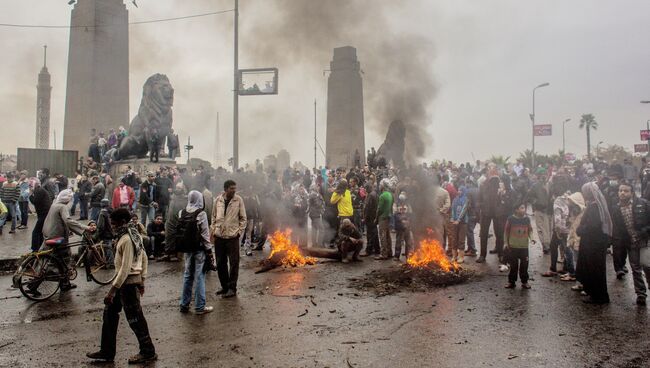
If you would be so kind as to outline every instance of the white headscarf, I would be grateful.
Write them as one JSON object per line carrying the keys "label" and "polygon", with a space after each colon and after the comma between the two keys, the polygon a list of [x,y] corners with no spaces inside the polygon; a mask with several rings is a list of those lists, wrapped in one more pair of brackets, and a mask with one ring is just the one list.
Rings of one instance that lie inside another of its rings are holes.
{"label": "white headscarf", "polygon": [[55,203],[59,203],[68,204],[73,198],[73,191],[70,189],[65,189],[59,193],[56,199]]}
{"label": "white headscarf", "polygon": [[598,206],[599,215],[602,225],[601,224],[603,233],[609,236],[612,236],[612,223],[608,208],[607,202],[604,196],[595,182],[590,182],[583,185],[582,190],[584,198],[587,203],[593,202]]}
{"label": "white headscarf", "polygon": [[204,208],[204,202],[202,193],[199,192],[195,190],[193,190],[189,193],[188,198],[188,203],[186,207],[186,211],[190,213],[192,213],[198,210],[203,210]]}

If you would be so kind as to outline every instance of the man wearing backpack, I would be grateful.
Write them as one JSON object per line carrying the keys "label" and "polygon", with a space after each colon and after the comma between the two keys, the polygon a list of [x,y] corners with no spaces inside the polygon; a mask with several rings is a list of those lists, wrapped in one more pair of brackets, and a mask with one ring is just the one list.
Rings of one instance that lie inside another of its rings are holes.
{"label": "man wearing backpack", "polygon": [[179,212],[174,231],[175,237],[176,251],[184,253],[185,268],[184,273],[184,282],[181,296],[180,313],[188,313],[192,297],[193,282],[196,281],[195,298],[195,314],[205,314],[213,311],[213,306],[206,306],[204,265],[207,260],[210,270],[214,267],[213,245],[210,241],[210,232],[207,215],[204,209],[203,195],[197,191],[190,191],[186,208]]}
{"label": "man wearing backpack", "polygon": [[247,220],[245,206],[242,198],[236,194],[237,187],[235,182],[231,180],[227,180],[224,184],[224,192],[215,199],[215,204],[213,208],[211,230],[210,232],[212,240],[214,240],[217,263],[217,271],[222,289],[217,292],[217,295],[222,295],[223,298],[230,298],[236,296],[239,265],[239,238],[247,226]]}

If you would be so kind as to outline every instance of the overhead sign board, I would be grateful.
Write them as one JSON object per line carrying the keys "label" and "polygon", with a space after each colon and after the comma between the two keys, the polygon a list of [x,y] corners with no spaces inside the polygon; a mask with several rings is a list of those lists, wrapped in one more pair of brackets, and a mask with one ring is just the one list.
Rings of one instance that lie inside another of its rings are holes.
{"label": "overhead sign board", "polygon": [[569,162],[573,162],[577,160],[577,158],[575,154],[571,153],[566,153],[565,156],[565,161]]}
{"label": "overhead sign board", "polygon": [[534,135],[537,136],[551,136],[552,134],[552,125],[548,124],[539,124],[534,126]]}
{"label": "overhead sign board", "polygon": [[645,144],[635,144],[634,147],[634,152],[637,153],[645,153],[649,152],[649,149],[648,144],[644,143]]}
{"label": "overhead sign board", "polygon": [[278,95],[278,68],[260,68],[258,69],[239,69],[239,96],[264,95]]}
{"label": "overhead sign board", "polygon": [[645,141],[646,141],[650,140],[650,130],[641,130],[640,133],[640,140]]}

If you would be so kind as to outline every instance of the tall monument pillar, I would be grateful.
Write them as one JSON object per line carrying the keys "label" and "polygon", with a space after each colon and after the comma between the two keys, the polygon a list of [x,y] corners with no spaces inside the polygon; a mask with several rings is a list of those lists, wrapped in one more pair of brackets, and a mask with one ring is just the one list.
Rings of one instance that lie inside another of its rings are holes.
{"label": "tall monument pillar", "polygon": [[326,164],[331,168],[343,166],[349,168],[355,164],[355,152],[359,152],[361,166],[365,163],[364,113],[363,106],[363,93],[362,80],[360,72],[360,64],[357,58],[355,47],[346,46],[334,49],[334,55],[330,65],[331,72],[328,81],[327,122],[326,153]]}
{"label": "tall monument pillar", "polygon": [[80,156],[85,156],[88,150],[90,129],[94,128],[99,132],[108,133],[109,129],[121,126],[127,127],[129,122],[129,67],[128,12],[122,0],[77,0],[71,15],[71,23],[69,49],[63,145],[64,149],[77,150]]}
{"label": "tall monument pillar", "polygon": [[51,81],[51,77],[46,66],[47,50],[47,46],[44,46],[44,64],[38,76],[37,93],[36,131],[35,134],[35,147],[42,149],[49,149],[50,119]]}

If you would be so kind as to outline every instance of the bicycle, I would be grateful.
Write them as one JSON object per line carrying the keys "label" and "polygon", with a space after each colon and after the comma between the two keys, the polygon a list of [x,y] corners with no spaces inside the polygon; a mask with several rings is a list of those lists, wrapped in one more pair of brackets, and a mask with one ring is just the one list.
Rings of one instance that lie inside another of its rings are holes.
{"label": "bicycle", "polygon": [[[46,240],[45,244],[51,247],[51,249],[32,252],[26,255],[14,275],[14,283],[25,297],[34,301],[41,301],[49,299],[58,291],[63,281],[77,279],[77,269],[83,262],[88,282],[93,281],[100,285],[108,285],[116,278],[115,268],[107,262],[107,253],[103,243],[96,243],[85,233],[81,241],[66,243],[64,238],[57,238]],[[56,252],[70,247],[85,246],[81,254],[73,267],[68,267],[65,262]]]}

